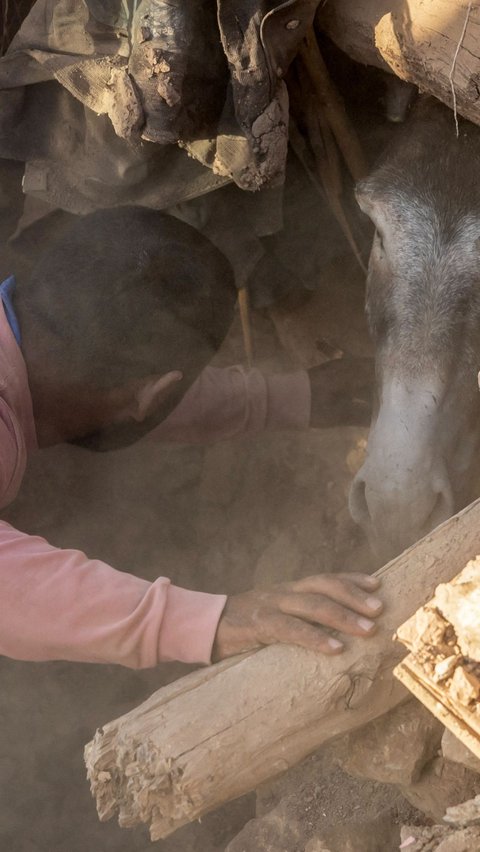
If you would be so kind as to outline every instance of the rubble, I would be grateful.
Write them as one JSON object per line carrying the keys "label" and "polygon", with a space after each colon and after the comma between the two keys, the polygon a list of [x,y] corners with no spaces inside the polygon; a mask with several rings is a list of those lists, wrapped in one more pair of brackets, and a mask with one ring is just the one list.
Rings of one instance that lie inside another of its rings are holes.
{"label": "rubble", "polygon": [[441,748],[443,756],[447,759],[454,762],[462,764],[473,771],[480,773],[480,759],[473,754],[451,731],[445,729],[442,737]]}
{"label": "rubble", "polygon": [[430,827],[420,827],[404,826],[401,830],[402,842],[399,849],[406,852],[478,852],[480,845],[480,830],[476,828],[453,830],[438,825]]}
{"label": "rubble", "polygon": [[410,700],[345,737],[337,747],[337,759],[345,770],[354,776],[366,778],[384,783],[394,783],[407,787],[418,780],[426,764],[437,754],[440,747],[443,727],[432,715],[415,700]]}
{"label": "rubble", "polygon": [[411,652],[395,669],[395,675],[476,757],[480,759],[480,631],[478,615],[480,604],[480,557],[476,557],[451,581],[438,586],[432,599],[422,607],[397,630],[397,637]]}

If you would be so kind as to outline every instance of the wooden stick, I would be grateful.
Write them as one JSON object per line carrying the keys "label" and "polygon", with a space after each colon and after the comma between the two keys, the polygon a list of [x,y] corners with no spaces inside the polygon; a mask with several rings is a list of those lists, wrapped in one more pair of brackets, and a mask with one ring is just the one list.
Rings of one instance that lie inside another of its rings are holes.
{"label": "wooden stick", "polygon": [[88,775],[100,818],[107,819],[118,811],[120,826],[132,826],[141,821],[149,823],[152,840],[165,837],[182,825],[247,792],[298,762],[327,740],[359,726],[386,712],[405,696],[405,689],[393,678],[392,670],[405,652],[400,645],[392,642],[392,633],[419,607],[431,598],[437,583],[450,580],[480,548],[480,500],[449,520],[378,572],[382,580],[381,594],[387,606],[377,634],[369,640],[352,639],[347,650],[339,657],[324,657],[295,647],[276,645],[195,672],[156,692],[150,699],[121,718],[103,726],[84,750]]}
{"label": "wooden stick", "polygon": [[354,180],[359,180],[368,173],[368,165],[355,132],[346,114],[344,105],[330,78],[318,45],[314,31],[312,27],[307,34],[299,52],[302,61],[310,77],[318,99],[320,109],[323,111],[347,166]]}
{"label": "wooden stick", "polygon": [[253,348],[251,328],[250,313],[248,288],[246,286],[239,289],[238,294],[238,300],[243,337],[244,347],[247,365],[250,370],[253,366],[254,361],[253,354]]}
{"label": "wooden stick", "polygon": [[342,202],[343,186],[338,153],[330,127],[323,117],[323,113],[315,108],[313,100],[306,98],[306,118],[310,143],[316,160],[317,172],[324,189],[330,207],[363,273],[367,275],[367,269],[362,259],[360,251],[354,238]]}
{"label": "wooden stick", "polygon": [[310,179],[327,201],[362,271],[366,276],[367,270],[352,231],[342,203],[343,184],[338,151],[329,125],[325,118],[311,87],[310,78],[300,67],[299,82],[290,77],[289,88],[297,114],[301,111],[315,163],[315,173],[311,168],[305,143],[295,120],[291,118],[290,133],[290,144],[302,163]]}

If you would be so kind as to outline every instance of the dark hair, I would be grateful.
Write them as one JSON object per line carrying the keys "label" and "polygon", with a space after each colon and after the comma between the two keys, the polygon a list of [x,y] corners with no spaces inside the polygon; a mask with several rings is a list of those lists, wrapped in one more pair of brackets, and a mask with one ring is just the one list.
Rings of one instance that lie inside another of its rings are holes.
{"label": "dark hair", "polygon": [[[21,296],[24,310],[29,313],[37,328],[45,330],[51,344],[62,354],[56,365],[73,382],[84,382],[101,389],[119,386],[126,380],[185,366],[195,365],[196,350],[190,348],[187,354],[183,347],[191,342],[191,332],[215,351],[221,343],[231,320],[234,298],[233,274],[227,261],[209,241],[190,226],[161,212],[135,207],[126,207],[99,211],[81,218],[47,251],[33,271],[27,294]],[[181,337],[182,326],[188,334],[188,341]],[[175,334],[168,333],[173,325]]]}
{"label": "dark hair", "polygon": [[38,342],[49,378],[60,385],[89,387],[101,390],[120,387],[130,380],[179,369],[184,373],[181,390],[167,407],[169,412],[219,347],[232,321],[236,293],[231,267],[222,254],[203,236],[190,226],[161,212],[137,207],[125,207],[98,211],[78,219],[46,252],[33,271],[29,285],[18,300],[20,322]]}

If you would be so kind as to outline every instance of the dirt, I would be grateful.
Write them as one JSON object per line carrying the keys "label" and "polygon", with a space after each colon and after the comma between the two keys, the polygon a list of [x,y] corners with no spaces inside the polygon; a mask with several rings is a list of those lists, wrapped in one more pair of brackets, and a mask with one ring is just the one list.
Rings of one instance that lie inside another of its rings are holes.
{"label": "dirt", "polygon": [[[257,800],[257,819],[251,822],[229,846],[227,852],[301,852],[307,849],[309,842],[313,852],[323,844],[332,852],[389,852],[398,849],[401,825],[407,822],[412,825],[423,824],[423,817],[403,797],[394,786],[351,777],[338,766],[335,757],[335,744],[332,744],[258,791]],[[264,835],[268,833],[268,842],[262,844],[260,827],[263,821]],[[286,831],[292,833],[292,842],[283,846]],[[244,843],[250,834],[251,843]]]}

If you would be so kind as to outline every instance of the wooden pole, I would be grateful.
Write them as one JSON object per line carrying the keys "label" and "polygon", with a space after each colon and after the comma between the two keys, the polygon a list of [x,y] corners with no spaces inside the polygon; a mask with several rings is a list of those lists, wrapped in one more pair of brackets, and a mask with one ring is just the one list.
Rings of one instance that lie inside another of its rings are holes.
{"label": "wooden pole", "polygon": [[[296,102],[297,109],[301,112],[306,128],[309,142],[315,162],[316,174],[313,178],[314,185],[322,188],[332,211],[362,271],[366,276],[367,270],[354,237],[342,202],[343,190],[343,181],[338,150],[331,127],[324,113],[324,106],[319,101],[311,79],[304,68],[300,63],[297,85],[291,77],[290,89]],[[290,144],[312,180],[312,174],[303,155],[302,146],[299,142],[299,131],[292,117],[290,123]],[[353,139],[354,150],[361,153],[361,149],[353,131],[343,143],[349,150]],[[339,109],[343,112],[343,105],[334,104],[330,101],[330,109],[336,114]],[[336,91],[327,76],[328,88],[332,91]],[[326,67],[322,67],[327,75]]]}
{"label": "wooden pole", "polygon": [[156,692],[144,704],[103,727],[86,747],[85,754],[88,775],[100,818],[105,821],[118,812],[120,826],[130,827],[140,822],[149,823],[152,841],[167,836],[180,826],[249,791],[298,762],[329,739],[360,726],[386,712],[405,696],[405,689],[393,678],[392,670],[405,653],[401,646],[391,640],[395,630],[431,597],[438,583],[450,580],[480,548],[480,499],[446,522],[379,571],[386,610],[377,635],[370,640],[352,639],[347,650],[339,657],[324,657],[298,648],[277,645],[197,671]]}
{"label": "wooden pole", "polygon": [[299,56],[310,78],[316,94],[319,106],[334,136],[339,149],[354,180],[358,181],[368,173],[368,165],[356,133],[347,116],[343,102],[332,82],[319,48],[313,27],[307,34],[299,50]]}
{"label": "wooden pole", "polygon": [[392,72],[402,79],[415,84],[424,92],[434,95],[449,106],[453,107],[452,86],[455,92],[455,99],[458,113],[480,125],[480,7],[478,3],[470,4],[465,0],[436,0],[432,3],[421,0],[409,0],[408,4],[399,0],[387,3],[382,0],[336,0],[321,6],[317,18],[317,24],[342,50],[359,62],[379,67]]}

